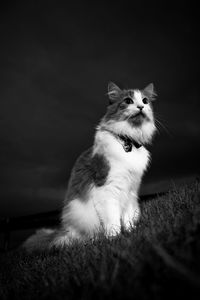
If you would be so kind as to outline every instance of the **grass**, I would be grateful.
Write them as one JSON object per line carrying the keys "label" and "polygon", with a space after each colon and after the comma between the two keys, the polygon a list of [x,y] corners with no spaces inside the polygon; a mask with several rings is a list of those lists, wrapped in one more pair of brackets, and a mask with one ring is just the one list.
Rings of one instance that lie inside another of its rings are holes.
{"label": "grass", "polygon": [[164,196],[142,203],[142,217],[136,229],[129,233],[125,232],[115,239],[107,239],[103,236],[92,242],[85,244],[75,244],[70,247],[60,250],[52,250],[48,252],[28,254],[20,249],[0,256],[0,299],[7,299],[137,299],[167,299],[176,297],[181,298],[200,299],[200,184],[198,180],[192,184],[179,188],[174,187],[169,193]]}

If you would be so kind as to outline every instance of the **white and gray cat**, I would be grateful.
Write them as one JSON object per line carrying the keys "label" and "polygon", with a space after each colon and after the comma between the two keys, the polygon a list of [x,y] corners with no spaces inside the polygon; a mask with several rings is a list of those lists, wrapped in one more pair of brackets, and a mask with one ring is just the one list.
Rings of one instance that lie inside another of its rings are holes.
{"label": "white and gray cat", "polygon": [[114,236],[120,233],[122,227],[128,230],[134,227],[140,215],[140,210],[138,202],[138,192],[143,174],[149,163],[150,155],[144,145],[150,143],[156,130],[153,112],[152,103],[156,95],[153,84],[150,84],[142,90],[134,89],[126,89],[122,90],[115,84],[111,82],[108,86],[109,105],[104,116],[97,127],[94,139],[94,143],[92,147],[81,154],[77,160],[72,170],[63,207],[60,228],[55,230],[47,229],[42,229],[36,232],[36,234],[27,239],[23,245],[29,251],[36,249],[43,249],[68,245],[75,240],[84,240],[95,236],[102,231],[108,236]]}

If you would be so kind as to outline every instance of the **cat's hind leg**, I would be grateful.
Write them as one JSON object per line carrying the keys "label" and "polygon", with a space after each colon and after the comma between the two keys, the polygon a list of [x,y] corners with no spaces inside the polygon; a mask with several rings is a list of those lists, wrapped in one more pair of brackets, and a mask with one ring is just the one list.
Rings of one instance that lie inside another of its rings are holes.
{"label": "cat's hind leg", "polygon": [[69,228],[61,228],[57,233],[57,234],[52,241],[50,247],[60,248],[71,245],[72,243],[81,241],[83,240],[83,236],[74,228],[71,226],[67,227]]}

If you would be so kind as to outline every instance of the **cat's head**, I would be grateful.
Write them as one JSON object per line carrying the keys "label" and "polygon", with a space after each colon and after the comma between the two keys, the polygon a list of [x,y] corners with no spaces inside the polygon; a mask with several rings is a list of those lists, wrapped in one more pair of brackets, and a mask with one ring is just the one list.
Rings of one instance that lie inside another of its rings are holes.
{"label": "cat's head", "polygon": [[154,121],[154,116],[153,112],[152,101],[155,100],[156,94],[154,87],[152,83],[147,86],[142,90],[136,89],[120,89],[114,82],[110,82],[108,86],[108,90],[109,104],[107,108],[107,111],[100,124],[102,126],[108,129],[113,131],[117,134],[122,134],[127,135],[131,137],[139,142],[143,144],[151,142],[152,137],[156,129]]}

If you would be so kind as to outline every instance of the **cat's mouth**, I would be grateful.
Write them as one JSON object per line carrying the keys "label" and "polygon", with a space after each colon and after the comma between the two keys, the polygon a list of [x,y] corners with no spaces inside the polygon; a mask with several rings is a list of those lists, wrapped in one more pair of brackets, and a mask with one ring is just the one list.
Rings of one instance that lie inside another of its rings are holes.
{"label": "cat's mouth", "polygon": [[144,120],[145,118],[146,120],[146,115],[141,111],[137,113],[128,117],[128,122],[134,125],[141,125]]}
{"label": "cat's mouth", "polygon": [[141,111],[139,112],[132,117],[142,116],[145,117],[146,115]]}

